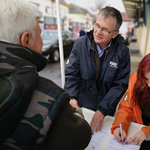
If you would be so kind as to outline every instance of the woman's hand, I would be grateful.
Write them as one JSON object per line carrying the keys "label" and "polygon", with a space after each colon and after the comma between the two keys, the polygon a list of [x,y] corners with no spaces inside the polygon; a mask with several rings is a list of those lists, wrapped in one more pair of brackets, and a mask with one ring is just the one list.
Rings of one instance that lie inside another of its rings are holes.
{"label": "woman's hand", "polygon": [[[114,134],[115,139],[119,142],[122,142],[121,134],[120,129],[119,127],[115,129],[113,134]],[[124,130],[123,131],[123,143],[126,139],[126,134]]]}
{"label": "woman's hand", "polygon": [[142,143],[146,138],[146,135],[145,134],[142,130],[140,131],[130,138],[125,144],[128,144],[132,142],[133,140],[136,145],[138,145],[136,144],[141,145]]}

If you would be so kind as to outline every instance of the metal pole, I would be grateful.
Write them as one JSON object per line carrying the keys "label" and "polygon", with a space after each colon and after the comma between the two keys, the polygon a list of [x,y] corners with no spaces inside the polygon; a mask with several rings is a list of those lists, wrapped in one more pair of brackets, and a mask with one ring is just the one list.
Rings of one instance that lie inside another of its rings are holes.
{"label": "metal pole", "polygon": [[57,22],[58,28],[59,42],[59,46],[60,60],[61,72],[61,76],[62,88],[64,88],[65,80],[64,64],[64,59],[63,48],[62,44],[63,46],[62,41],[62,36],[61,25],[60,10],[59,4],[59,0],[56,0],[57,14]]}

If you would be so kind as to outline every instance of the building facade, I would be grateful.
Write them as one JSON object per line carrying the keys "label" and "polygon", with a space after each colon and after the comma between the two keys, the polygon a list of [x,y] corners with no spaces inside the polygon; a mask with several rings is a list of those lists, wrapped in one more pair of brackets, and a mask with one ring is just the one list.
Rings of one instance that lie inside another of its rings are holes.
{"label": "building facade", "polygon": [[137,42],[140,48],[140,53],[141,51],[142,56],[144,56],[149,53],[150,53],[150,21],[150,0],[137,0],[131,1],[127,0],[123,0],[123,3],[125,7],[126,11],[128,15],[128,16],[134,18],[135,27],[134,34],[137,40]]}
{"label": "building facade", "polygon": [[82,29],[84,29],[86,32],[92,29],[93,27],[93,18],[94,18],[87,10],[73,4],[70,4],[69,7],[69,14],[68,18],[69,26],[72,30],[74,36],[77,37],[79,36],[79,31]]}
{"label": "building facade", "polygon": [[[57,29],[57,11],[56,4],[55,0],[29,0],[29,1],[37,6],[39,10],[37,13],[37,17],[39,22],[42,29]],[[68,4],[63,0],[60,0],[60,12],[62,29],[65,30],[69,29],[68,28],[68,20],[67,15],[68,17],[69,8]]]}
{"label": "building facade", "polygon": [[[68,5],[65,1],[66,0],[60,0],[60,12],[61,20],[62,30],[69,30],[73,31],[73,35],[76,37],[80,36],[79,35],[79,32],[83,27],[85,31],[88,31],[92,29],[93,25],[93,17],[87,10],[71,4],[72,5]],[[28,0],[32,3],[35,4],[38,8],[37,17],[40,25],[42,29],[57,29],[57,14],[56,1],[54,0]]]}

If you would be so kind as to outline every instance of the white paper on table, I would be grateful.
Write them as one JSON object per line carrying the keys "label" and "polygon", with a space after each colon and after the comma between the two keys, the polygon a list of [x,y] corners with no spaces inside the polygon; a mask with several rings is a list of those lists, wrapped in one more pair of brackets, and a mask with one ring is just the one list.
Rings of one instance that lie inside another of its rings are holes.
{"label": "white paper on table", "polygon": [[132,142],[129,144],[128,145],[124,144],[122,146],[122,143],[117,141],[113,136],[111,137],[110,138],[105,149],[106,150],[139,150],[140,148],[140,146],[135,144],[136,143]]}
{"label": "white paper on table", "polygon": [[109,129],[105,128],[102,128],[101,131],[97,132],[93,132],[95,133],[93,134],[90,142],[86,149],[91,150],[98,150],[100,146],[101,145],[108,134],[109,133]]}

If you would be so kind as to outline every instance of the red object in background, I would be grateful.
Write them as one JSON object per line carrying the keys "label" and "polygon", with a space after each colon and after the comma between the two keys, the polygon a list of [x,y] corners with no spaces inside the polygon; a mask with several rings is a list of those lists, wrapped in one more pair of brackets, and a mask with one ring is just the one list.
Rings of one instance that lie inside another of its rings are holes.
{"label": "red object in background", "polygon": [[71,23],[72,21],[72,19],[70,18],[68,18],[68,22]]}
{"label": "red object in background", "polygon": [[[48,29],[57,30],[57,25],[49,24],[45,24],[45,29]],[[62,29],[63,31],[64,29],[64,25],[61,25]]]}
{"label": "red object in background", "polygon": [[81,29],[81,27],[73,27],[73,37],[79,37],[79,32]]}
{"label": "red object in background", "polygon": [[130,33],[126,32],[126,38],[128,38],[129,34]]}
{"label": "red object in background", "polygon": [[79,37],[78,33],[77,32],[73,32],[73,37]]}

